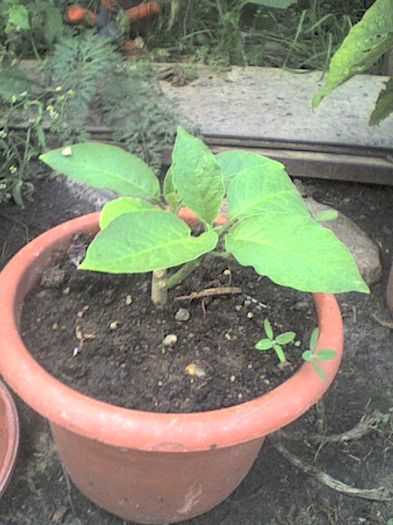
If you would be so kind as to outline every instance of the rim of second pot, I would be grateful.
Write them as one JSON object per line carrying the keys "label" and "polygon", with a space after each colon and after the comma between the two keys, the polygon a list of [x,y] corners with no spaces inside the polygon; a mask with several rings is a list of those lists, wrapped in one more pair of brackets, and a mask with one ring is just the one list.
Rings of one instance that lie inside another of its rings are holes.
{"label": "rim of second pot", "polygon": [[0,465],[0,498],[7,487],[14,469],[19,447],[20,433],[19,420],[16,407],[11,395],[4,383],[0,380],[0,401],[3,405],[4,409],[4,413],[1,414],[2,422],[0,428],[3,424],[6,428],[5,432],[4,445],[5,451],[3,455],[3,460]]}
{"label": "rim of second pot", "polygon": [[99,213],[92,213],[64,223],[49,230],[29,243],[15,255],[0,274],[0,371],[7,382],[23,400],[39,413],[53,423],[80,435],[116,446],[146,450],[175,451],[195,451],[235,445],[267,435],[290,423],[299,417],[322,396],[334,379],[341,361],[343,349],[343,324],[337,301],[333,295],[320,293],[313,294],[320,332],[318,344],[320,348],[330,348],[336,351],[336,359],[320,363],[327,379],[322,380],[309,363],[305,363],[286,381],[266,394],[247,402],[223,409],[193,413],[153,413],[118,407],[89,397],[65,385],[51,375],[34,359],[25,346],[20,336],[18,327],[22,302],[26,293],[35,283],[54,251],[63,251],[74,234],[84,232],[95,233],[98,229]]}

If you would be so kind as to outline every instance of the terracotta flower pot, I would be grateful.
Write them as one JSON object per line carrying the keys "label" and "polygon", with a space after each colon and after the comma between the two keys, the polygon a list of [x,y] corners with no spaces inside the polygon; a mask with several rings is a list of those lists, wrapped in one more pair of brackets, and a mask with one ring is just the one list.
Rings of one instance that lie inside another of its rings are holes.
{"label": "terracotta flower pot", "polygon": [[386,300],[392,316],[393,316],[393,262],[392,264],[387,285],[386,296]]}
{"label": "terracotta flower pot", "polygon": [[142,523],[174,523],[194,517],[211,509],[229,495],[239,484],[252,466],[266,435],[290,423],[300,416],[321,397],[334,379],[341,360],[343,348],[343,327],[340,313],[335,297],[320,293],[314,296],[320,331],[320,345],[336,350],[338,356],[332,361],[321,363],[326,375],[326,381],[321,380],[310,364],[305,364],[288,380],[270,392],[254,400],[230,408],[190,414],[158,414],[122,408],[92,399],[66,386],[46,372],[33,358],[21,340],[18,327],[24,297],[37,281],[43,269],[68,246],[72,237],[79,232],[96,232],[98,228],[98,214],[90,214],[55,227],[29,243],[12,259],[0,276],[0,371],[11,387],[34,409],[49,420],[54,438],[62,461],[71,478],[82,492],[101,507],[123,518]]}
{"label": "terracotta flower pot", "polygon": [[0,497],[4,492],[12,474],[16,459],[19,443],[19,421],[15,405],[11,396],[5,385],[0,380]]}

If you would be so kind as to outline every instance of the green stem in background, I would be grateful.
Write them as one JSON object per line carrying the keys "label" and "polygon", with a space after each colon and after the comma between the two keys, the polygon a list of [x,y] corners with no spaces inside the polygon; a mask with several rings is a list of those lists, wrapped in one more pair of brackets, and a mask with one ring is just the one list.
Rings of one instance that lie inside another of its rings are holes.
{"label": "green stem in background", "polygon": [[166,279],[166,289],[168,290],[179,284],[198,267],[201,258],[189,262],[183,265],[181,268]]}

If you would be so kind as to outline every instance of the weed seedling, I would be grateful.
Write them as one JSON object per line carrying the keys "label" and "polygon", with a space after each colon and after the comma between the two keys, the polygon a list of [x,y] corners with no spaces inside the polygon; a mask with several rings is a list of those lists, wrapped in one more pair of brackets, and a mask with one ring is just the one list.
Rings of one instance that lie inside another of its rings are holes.
{"label": "weed seedling", "polygon": [[303,360],[310,363],[318,374],[321,379],[325,381],[325,375],[323,370],[319,363],[321,361],[330,361],[334,359],[336,355],[336,351],[329,349],[316,349],[318,339],[319,335],[319,328],[314,328],[311,335],[309,345],[309,350],[304,351],[302,355]]}
{"label": "weed seedling", "polygon": [[264,324],[264,330],[267,337],[259,341],[254,347],[258,350],[264,351],[268,350],[273,349],[277,355],[281,364],[287,362],[285,354],[282,346],[288,344],[292,342],[296,336],[295,332],[291,331],[285,332],[279,335],[275,339],[273,332],[269,319],[265,319]]}

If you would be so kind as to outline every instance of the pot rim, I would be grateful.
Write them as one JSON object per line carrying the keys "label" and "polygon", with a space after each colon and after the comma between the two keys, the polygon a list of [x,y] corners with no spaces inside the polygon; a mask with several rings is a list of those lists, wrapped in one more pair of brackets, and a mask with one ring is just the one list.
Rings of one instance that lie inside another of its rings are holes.
{"label": "pot rim", "polygon": [[33,358],[22,341],[18,327],[24,296],[35,284],[54,252],[63,251],[71,238],[77,233],[85,232],[96,233],[98,229],[99,211],[68,221],[48,230],[24,246],[9,262],[0,274],[0,372],[8,384],[26,403],[51,422],[79,435],[119,447],[177,452],[206,450],[226,446],[231,446],[260,438],[281,428],[299,417],[323,395],[333,381],[341,362],[343,350],[343,324],[337,301],[333,295],[322,293],[313,294],[320,332],[318,343],[319,348],[330,348],[336,350],[336,359],[320,363],[327,379],[321,380],[310,363],[305,363],[286,381],[262,396],[235,406],[203,412],[191,413],[154,413],[123,408],[91,398],[65,385],[51,375]]}
{"label": "pot rim", "polygon": [[0,379],[0,397],[5,409],[4,419],[7,430],[6,435],[6,441],[5,446],[6,450],[3,462],[0,465],[0,497],[2,496],[9,482],[15,466],[18,450],[19,449],[20,433],[19,420],[17,410],[13,399],[5,384]]}

